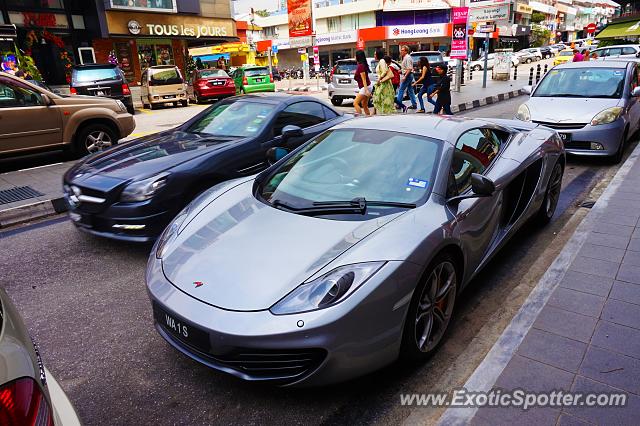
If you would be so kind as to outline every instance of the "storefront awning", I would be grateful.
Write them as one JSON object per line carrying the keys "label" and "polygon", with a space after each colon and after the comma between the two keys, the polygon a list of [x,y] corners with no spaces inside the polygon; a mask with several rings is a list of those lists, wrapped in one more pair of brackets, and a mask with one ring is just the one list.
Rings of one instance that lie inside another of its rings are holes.
{"label": "storefront awning", "polygon": [[596,37],[596,39],[613,38],[619,38],[631,36],[640,36],[640,21],[630,21],[632,22],[627,22],[610,24],[599,33]]}

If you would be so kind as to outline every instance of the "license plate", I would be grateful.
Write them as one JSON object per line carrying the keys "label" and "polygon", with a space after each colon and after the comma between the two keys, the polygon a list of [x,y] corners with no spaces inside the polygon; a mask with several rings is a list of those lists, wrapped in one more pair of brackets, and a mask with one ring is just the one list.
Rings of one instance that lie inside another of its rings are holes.
{"label": "license plate", "polygon": [[166,95],[168,96],[163,96],[164,99],[170,99],[175,97],[171,95]]}
{"label": "license plate", "polygon": [[217,81],[212,84],[216,85],[223,85],[224,83],[220,81]]}
{"label": "license plate", "polygon": [[155,320],[161,325],[163,329],[177,339],[186,344],[193,347],[198,350],[204,352],[208,352],[210,348],[210,342],[208,333],[188,322],[168,313],[154,303],[153,307]]}
{"label": "license plate", "polygon": [[263,80],[260,78],[256,78],[254,81],[257,83],[261,83]]}
{"label": "license plate", "polygon": [[567,141],[568,143],[571,139],[571,134],[567,133],[559,133],[561,140],[566,143]]}
{"label": "license plate", "polygon": [[98,96],[104,96],[104,91],[97,91],[96,94]]}
{"label": "license plate", "polygon": [[351,83],[351,80],[349,79],[341,79],[340,78],[339,83],[343,84],[347,84]]}

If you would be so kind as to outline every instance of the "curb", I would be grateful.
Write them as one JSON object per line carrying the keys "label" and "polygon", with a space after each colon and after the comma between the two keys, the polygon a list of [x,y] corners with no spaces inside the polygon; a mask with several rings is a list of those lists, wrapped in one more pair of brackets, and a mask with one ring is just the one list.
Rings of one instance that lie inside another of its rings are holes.
{"label": "curb", "polygon": [[467,111],[476,108],[497,103],[506,100],[517,97],[524,94],[521,88],[517,90],[501,93],[497,95],[487,97],[456,105],[452,105],[451,108],[452,112],[457,113]]}
{"label": "curb", "polygon": [[65,212],[68,210],[66,203],[63,197],[55,198],[38,202],[1,211],[0,212],[0,229],[32,220],[40,219],[49,216]]}
{"label": "curb", "polygon": [[[596,221],[607,206],[610,199],[634,165],[640,158],[640,145],[638,145],[618,171],[589,212],[584,218],[548,269],[533,289],[521,307],[482,361],[469,377],[462,387],[471,392],[487,392],[491,389],[546,304],[551,295],[561,282],[572,262],[584,244],[590,232],[596,225]],[[448,408],[437,421],[437,426],[462,425],[469,424],[477,412],[478,407]]]}

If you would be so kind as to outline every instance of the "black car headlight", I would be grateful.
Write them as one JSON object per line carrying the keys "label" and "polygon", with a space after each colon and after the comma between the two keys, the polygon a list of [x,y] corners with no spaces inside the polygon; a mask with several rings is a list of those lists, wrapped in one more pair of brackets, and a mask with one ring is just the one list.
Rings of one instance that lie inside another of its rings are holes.
{"label": "black car headlight", "polygon": [[161,259],[165,253],[166,249],[173,240],[175,240],[179,233],[180,228],[189,214],[190,210],[191,204],[190,204],[181,211],[165,229],[159,238],[157,244],[155,254],[156,258]]}
{"label": "black car headlight", "polygon": [[336,304],[345,299],[379,270],[386,262],[368,262],[341,266],[314,280],[302,284],[270,308],[271,312],[276,315],[296,314],[325,308]]}
{"label": "black car headlight", "polygon": [[125,202],[138,202],[148,200],[162,188],[166,185],[169,174],[167,172],[144,180],[131,183],[121,192],[120,201]]}

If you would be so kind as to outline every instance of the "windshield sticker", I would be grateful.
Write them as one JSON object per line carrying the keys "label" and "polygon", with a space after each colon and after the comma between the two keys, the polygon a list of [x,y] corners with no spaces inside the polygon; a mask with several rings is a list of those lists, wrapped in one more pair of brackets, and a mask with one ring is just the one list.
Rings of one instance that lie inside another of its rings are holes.
{"label": "windshield sticker", "polygon": [[428,182],[425,180],[420,179],[411,177],[407,182],[407,186],[409,186],[421,188],[426,188]]}
{"label": "windshield sticker", "polygon": [[624,71],[620,70],[614,70],[614,75],[620,76],[623,75]]}
{"label": "windshield sticker", "polygon": [[256,127],[247,127],[246,130],[248,132],[254,132],[258,131],[258,128]]}

